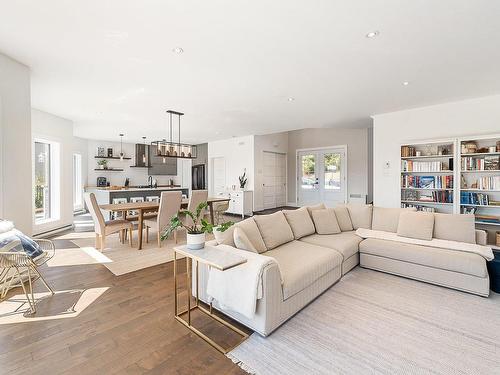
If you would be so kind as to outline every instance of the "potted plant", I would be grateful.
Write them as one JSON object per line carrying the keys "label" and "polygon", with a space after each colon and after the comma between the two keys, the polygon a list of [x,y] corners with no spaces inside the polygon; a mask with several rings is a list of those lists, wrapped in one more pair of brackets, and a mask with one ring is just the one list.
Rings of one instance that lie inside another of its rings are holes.
{"label": "potted plant", "polygon": [[97,162],[99,169],[107,169],[107,162],[108,164],[107,160],[100,160]]}
{"label": "potted plant", "polygon": [[242,190],[244,189],[247,182],[246,173],[246,171],[244,171],[243,175],[242,175],[238,177],[239,181],[240,187]]}
{"label": "potted plant", "polygon": [[[174,216],[170,219],[170,224],[161,237],[161,240],[166,240],[176,229],[181,227],[185,229],[187,233],[187,247],[192,250],[196,250],[204,248],[205,242],[205,233],[212,233],[214,226],[210,223],[201,217],[203,212],[208,206],[207,202],[203,202],[199,204],[194,213],[188,210],[181,210]],[[223,232],[225,230],[233,224],[232,222],[226,222],[218,225],[216,230]],[[185,218],[189,217],[192,221],[182,220],[182,215]]]}

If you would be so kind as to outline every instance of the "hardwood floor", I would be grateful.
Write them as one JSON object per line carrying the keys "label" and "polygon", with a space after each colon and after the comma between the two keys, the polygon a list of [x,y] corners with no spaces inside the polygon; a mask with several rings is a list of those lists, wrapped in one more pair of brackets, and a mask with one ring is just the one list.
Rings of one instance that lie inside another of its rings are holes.
{"label": "hardwood floor", "polygon": [[[42,271],[48,281],[55,290],[79,289],[105,287],[110,288],[78,316],[73,318],[4,325],[0,325],[0,374],[202,374],[246,374],[239,367],[173,318],[173,264],[171,262],[117,277],[101,265],[84,265],[61,267],[43,267]],[[201,313],[196,314],[193,322],[212,337],[226,345],[234,343],[239,337],[222,325],[215,323]],[[186,279],[182,277],[179,282],[181,307],[186,301]],[[68,243],[56,240],[56,246],[68,248]],[[185,263],[181,262],[179,270],[185,277]],[[36,283],[36,291],[44,290]],[[49,304],[45,309],[58,308]]]}

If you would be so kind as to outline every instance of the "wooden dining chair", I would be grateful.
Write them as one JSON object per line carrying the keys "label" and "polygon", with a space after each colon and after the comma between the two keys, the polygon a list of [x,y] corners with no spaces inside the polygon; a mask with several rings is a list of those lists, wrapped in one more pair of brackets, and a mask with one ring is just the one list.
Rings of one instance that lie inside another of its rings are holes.
{"label": "wooden dining chair", "polygon": [[[159,207],[157,217],[153,219],[148,219],[143,222],[146,227],[146,242],[148,242],[149,234],[149,228],[155,229],[157,232],[158,247],[161,247],[161,235],[166,229],[169,226],[171,218],[177,214],[181,208],[182,196],[182,191],[166,191],[161,193]],[[177,229],[174,233],[175,242],[177,243]]]}
{"label": "wooden dining chair", "polygon": [[119,233],[121,243],[125,243],[125,234],[127,230],[129,233],[129,243],[132,248],[132,239],[133,225],[130,221],[124,220],[115,220],[105,221],[104,217],[99,207],[94,193],[85,193],[85,201],[94,223],[96,238],[96,242],[95,247],[104,250],[106,237],[111,234]]}

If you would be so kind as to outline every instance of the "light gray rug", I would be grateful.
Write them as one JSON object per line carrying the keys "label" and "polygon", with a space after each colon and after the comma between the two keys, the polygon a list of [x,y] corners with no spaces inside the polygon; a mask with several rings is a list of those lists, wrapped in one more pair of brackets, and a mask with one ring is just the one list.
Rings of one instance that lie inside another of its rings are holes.
{"label": "light gray rug", "polygon": [[227,355],[248,371],[261,375],[266,374],[500,374],[500,295],[493,293],[488,299],[374,271],[357,268],[267,338],[255,334]]}

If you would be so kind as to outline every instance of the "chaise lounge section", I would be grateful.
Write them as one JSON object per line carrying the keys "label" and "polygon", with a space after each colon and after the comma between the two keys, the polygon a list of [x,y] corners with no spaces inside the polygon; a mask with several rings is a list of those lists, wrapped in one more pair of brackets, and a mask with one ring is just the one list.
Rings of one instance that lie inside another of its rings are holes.
{"label": "chaise lounge section", "polygon": [[[229,316],[266,337],[292,316],[330,287],[359,264],[364,267],[484,296],[489,296],[489,282],[485,256],[492,252],[490,248],[479,246],[484,254],[473,252],[478,245],[486,245],[485,232],[475,230],[473,215],[447,215],[418,213],[411,209],[381,208],[368,205],[345,205],[327,209],[323,204],[318,206],[282,211],[270,215],[254,216],[236,224],[224,233],[216,233],[216,240],[210,243],[222,249],[252,251],[260,256],[273,258],[275,262],[265,267],[261,272],[262,292],[257,301],[254,315],[250,317],[233,310],[222,307],[223,303],[213,299],[213,306]],[[207,302],[212,300],[206,293],[210,270],[206,267],[199,266],[200,300]],[[365,233],[389,236],[393,239],[365,238]],[[422,236],[426,237],[426,246],[410,242],[422,243]],[[404,229],[406,220],[407,233],[398,233],[398,229]],[[412,240],[412,230],[417,238]],[[459,248],[464,251],[455,250],[455,244]],[[452,248],[443,248],[443,244]]]}

